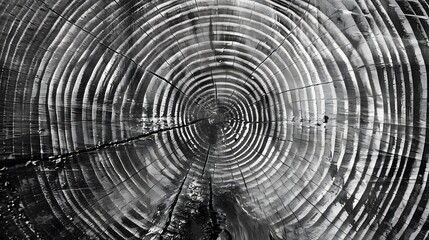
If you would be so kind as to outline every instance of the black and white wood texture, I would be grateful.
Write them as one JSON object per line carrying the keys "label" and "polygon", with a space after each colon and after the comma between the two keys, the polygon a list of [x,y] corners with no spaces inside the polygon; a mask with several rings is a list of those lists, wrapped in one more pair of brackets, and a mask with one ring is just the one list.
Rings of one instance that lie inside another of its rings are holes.
{"label": "black and white wood texture", "polygon": [[197,240],[382,239],[429,239],[429,134],[428,130],[429,4],[424,0],[169,0],[1,0],[0,8],[0,239],[193,239]]}

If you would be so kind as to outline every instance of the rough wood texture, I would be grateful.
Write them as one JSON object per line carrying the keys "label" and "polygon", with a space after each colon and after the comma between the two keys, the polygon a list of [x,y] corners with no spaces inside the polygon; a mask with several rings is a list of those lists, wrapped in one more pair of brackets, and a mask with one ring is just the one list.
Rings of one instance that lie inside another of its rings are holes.
{"label": "rough wood texture", "polygon": [[200,0],[167,1],[104,0],[2,0],[0,4],[0,215],[0,239],[238,239],[429,239],[429,145],[427,92],[429,57],[429,6],[426,0]]}

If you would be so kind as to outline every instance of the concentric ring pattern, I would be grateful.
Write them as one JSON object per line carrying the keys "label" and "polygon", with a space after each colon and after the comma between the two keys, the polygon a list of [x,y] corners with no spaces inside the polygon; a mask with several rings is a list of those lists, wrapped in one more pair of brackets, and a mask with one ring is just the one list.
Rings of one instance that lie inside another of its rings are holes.
{"label": "concentric ring pattern", "polygon": [[0,144],[2,237],[24,239],[229,239],[427,239],[429,227],[429,168],[427,80],[429,57],[429,4],[424,0],[278,0],[272,1],[250,0],[139,1],[131,0],[93,1],[3,0],[0,5],[1,123]]}

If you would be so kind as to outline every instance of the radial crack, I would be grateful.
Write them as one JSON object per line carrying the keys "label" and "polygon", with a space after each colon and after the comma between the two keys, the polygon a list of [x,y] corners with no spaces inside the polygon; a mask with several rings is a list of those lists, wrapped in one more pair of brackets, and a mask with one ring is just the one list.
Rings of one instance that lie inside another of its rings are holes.
{"label": "radial crack", "polygon": [[[119,52],[102,42],[99,38],[89,31],[78,25],[74,23],[67,18],[63,16],[59,13],[50,7],[48,4],[41,0],[35,0],[40,2],[44,5],[51,11],[56,14],[63,19],[91,36],[95,39],[96,39],[98,43],[113,52],[127,59],[133,63],[141,69],[148,71],[150,70],[145,69],[140,65],[133,59]],[[172,68],[170,64],[163,56],[161,56],[166,63]],[[152,39],[150,40],[154,40],[148,33],[139,27],[147,35]],[[196,82],[194,75],[191,71],[192,76]],[[199,106],[200,104],[194,100],[192,101],[196,102]],[[115,1],[116,4],[121,5]],[[181,53],[180,47],[181,46],[178,46]],[[131,15],[130,17],[133,19]],[[177,43],[177,38],[176,41]]]}
{"label": "radial crack", "polygon": [[[68,157],[76,156],[77,155],[111,147],[137,140],[143,138],[160,133],[168,131],[186,127],[190,126],[207,119],[208,118],[199,119],[195,120],[183,125],[165,128],[138,135],[136,136],[124,139],[110,142],[98,145],[93,147],[62,154],[36,159],[31,159],[29,161],[51,161]],[[28,162],[29,159],[13,159],[14,160],[5,160],[0,162],[0,167],[14,165]]]}
{"label": "radial crack", "polygon": [[[175,85],[171,83],[172,82],[163,77],[157,74],[150,70],[145,70],[148,72],[160,79],[164,81],[173,87],[181,93],[186,96],[189,97],[189,96],[176,86]],[[198,104],[197,101],[196,103]]]}
{"label": "radial crack", "polygon": [[211,147],[212,146],[209,146],[207,152],[206,156],[205,161],[202,172],[202,178],[204,178],[204,176],[206,165],[208,161],[210,153]]}
{"label": "radial crack", "polygon": [[209,182],[210,186],[209,191],[209,212],[211,221],[213,225],[213,227],[212,225],[214,231],[213,234],[212,239],[217,239],[218,236],[221,231],[220,226],[217,220],[216,212],[214,209],[213,187],[212,176],[210,176]]}
{"label": "radial crack", "polygon": [[187,172],[180,186],[172,204],[171,205],[169,209],[168,218],[166,223],[160,235],[160,239],[162,240],[164,237],[163,235],[166,233],[171,222],[171,218],[172,219],[175,207],[176,206],[180,196],[182,190],[188,176],[191,168],[192,164],[191,164],[187,171]]}

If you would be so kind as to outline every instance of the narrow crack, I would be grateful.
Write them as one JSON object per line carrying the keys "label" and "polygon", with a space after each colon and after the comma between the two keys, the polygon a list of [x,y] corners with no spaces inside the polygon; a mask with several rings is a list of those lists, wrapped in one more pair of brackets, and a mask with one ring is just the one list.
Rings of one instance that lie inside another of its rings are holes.
{"label": "narrow crack", "polygon": [[148,72],[160,79],[164,81],[173,87],[177,90],[184,95],[188,97],[189,96],[180,89],[178,87],[171,83],[172,82],[163,77],[150,70],[145,70]]}
{"label": "narrow crack", "polygon": [[205,169],[209,158],[211,147],[211,145],[209,145],[206,156],[205,161],[202,172],[202,178],[204,178]]}
{"label": "narrow crack", "polygon": [[[172,32],[170,27],[168,27],[169,32],[170,32],[173,37],[175,41],[179,51],[184,59],[186,59],[186,57],[183,52],[181,48],[178,40],[174,33]],[[157,6],[155,6],[155,8],[159,14],[164,20],[163,19],[164,24],[168,26],[168,24],[165,19],[167,18],[162,14]],[[190,70],[188,64],[186,67],[192,76],[192,78],[195,80],[193,81],[197,81],[195,77],[193,72]],[[201,64],[201,59],[200,54],[198,49],[199,60]],[[149,24],[153,30],[153,26],[149,23]],[[199,46],[199,43],[198,44]]]}
{"label": "narrow crack", "polygon": [[[159,161],[163,159],[163,158],[167,158],[176,153],[172,152],[171,153],[160,158],[158,158],[152,161],[147,165],[146,165],[140,169],[139,169],[134,173],[129,176],[116,184],[110,188],[106,194],[95,200],[92,204],[88,204],[87,206],[82,206],[82,209],[74,216],[79,216],[85,211],[90,208],[94,207],[96,204],[100,204],[100,201],[105,198],[117,191],[120,191],[126,187],[124,183],[136,176],[142,171],[157,161]],[[102,226],[108,225],[109,221],[113,221],[113,219],[105,219],[107,220],[103,222]],[[161,178],[152,186],[155,186],[163,180],[163,178]],[[132,204],[136,199],[131,199],[126,205]],[[153,189],[151,187],[148,191]],[[183,159],[183,157],[182,157],[178,159]],[[190,141],[185,141],[188,142]]]}
{"label": "narrow crack", "polygon": [[[299,20],[291,30],[283,39],[277,47],[273,50],[253,69],[251,73],[246,79],[244,82],[244,86],[246,84],[250,77],[254,76],[253,75],[266,61],[267,60],[285,43],[287,38],[294,32],[304,18],[304,17],[308,12],[307,10],[305,13]],[[236,91],[234,90],[230,96],[231,99],[233,95],[234,95]],[[310,4],[310,0],[308,0],[307,8],[308,8]],[[290,8],[290,5],[289,6]]]}
{"label": "narrow crack", "polygon": [[[193,99],[188,95],[176,86],[175,85],[170,82],[172,81],[170,81],[156,73],[150,70],[145,70],[149,73],[164,81],[180,92],[182,94],[187,97],[192,101],[198,105],[200,105],[201,106],[199,102]],[[208,109],[205,109],[208,111],[212,113],[213,114],[214,112]]]}
{"label": "narrow crack", "polygon": [[173,202],[170,207],[167,221],[160,235],[160,239],[163,240],[164,238],[164,236],[163,236],[167,231],[172,219],[175,207],[176,207],[178,201],[184,185],[186,181],[190,171],[192,164],[192,162],[190,166],[191,167],[189,167],[185,176],[180,186]]}
{"label": "narrow crack", "polygon": [[[71,21],[52,8],[45,2],[41,0],[35,0],[41,2],[48,9],[69,23],[78,28],[82,31],[86,33],[96,39],[98,43],[111,51],[121,56],[130,61],[140,68],[141,69],[148,72],[152,73],[154,73],[149,70],[145,69],[133,59],[117,51],[106,44],[91,32],[76,24]],[[152,36],[139,26],[139,30],[140,29],[153,41],[155,41]],[[172,70],[172,67],[170,63],[162,56],[161,57],[169,66]],[[116,0],[115,1],[115,3],[119,6],[121,6]],[[201,106],[199,103],[194,100],[192,101],[196,102],[196,103]],[[135,21],[133,17],[131,16],[130,16],[133,21]],[[194,79],[195,80],[194,76],[191,71],[191,73]],[[180,46],[178,46],[180,51]],[[164,80],[165,78],[164,79],[160,78],[160,79]],[[176,87],[176,89],[180,90]],[[185,96],[189,96],[185,94]],[[152,25],[151,28],[153,29]],[[177,43],[177,38],[176,41]]]}
{"label": "narrow crack", "polygon": [[25,158],[21,159],[5,160],[0,162],[0,167],[11,167],[9,166],[25,163],[29,161],[51,161],[74,156],[84,153],[86,153],[103,149],[134,141],[143,138],[160,133],[173,130],[190,126],[198,123],[208,118],[204,118],[195,120],[183,125],[165,128],[138,135],[133,137],[128,138],[97,145],[93,147],[75,151],[68,153],[56,155],[52,155],[48,157],[41,158],[35,159],[31,159]]}
{"label": "narrow crack", "polygon": [[213,232],[212,240],[213,239],[217,239],[221,231],[218,221],[217,222],[216,211],[214,210],[213,197],[213,189],[212,176],[210,176],[209,183],[209,191],[210,189],[209,196],[209,210],[210,218],[212,222],[213,226],[212,226],[214,231]]}

